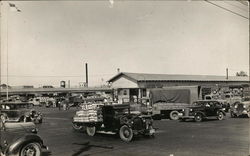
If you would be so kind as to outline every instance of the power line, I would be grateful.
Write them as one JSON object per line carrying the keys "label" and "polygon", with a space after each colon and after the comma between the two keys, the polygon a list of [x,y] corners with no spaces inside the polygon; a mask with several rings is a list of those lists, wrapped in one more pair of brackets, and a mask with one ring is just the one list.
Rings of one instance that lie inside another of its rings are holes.
{"label": "power line", "polygon": [[248,12],[248,10],[246,10],[234,4],[232,4],[227,1],[222,1],[225,3],[235,7],[243,11]]}
{"label": "power line", "polygon": [[249,20],[249,18],[242,15],[233,11],[231,11],[231,10],[216,4],[211,2],[207,0],[203,0],[206,2],[218,7],[232,13],[239,16]]}
{"label": "power line", "polygon": [[[8,77],[82,77],[86,75],[84,75],[8,75]],[[113,75],[115,74],[90,74],[90,76],[108,76]],[[7,77],[7,75],[1,75],[1,77]]]}

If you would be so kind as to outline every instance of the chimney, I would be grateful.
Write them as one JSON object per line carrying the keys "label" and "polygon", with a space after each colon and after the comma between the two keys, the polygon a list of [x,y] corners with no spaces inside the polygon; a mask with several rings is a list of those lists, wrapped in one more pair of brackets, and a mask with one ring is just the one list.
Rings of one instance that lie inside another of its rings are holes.
{"label": "chimney", "polygon": [[117,68],[117,72],[120,73],[120,68]]}
{"label": "chimney", "polygon": [[88,87],[88,65],[89,64],[85,63],[85,67],[86,75],[86,87]]}
{"label": "chimney", "polygon": [[226,68],[226,78],[228,81],[228,68]]}

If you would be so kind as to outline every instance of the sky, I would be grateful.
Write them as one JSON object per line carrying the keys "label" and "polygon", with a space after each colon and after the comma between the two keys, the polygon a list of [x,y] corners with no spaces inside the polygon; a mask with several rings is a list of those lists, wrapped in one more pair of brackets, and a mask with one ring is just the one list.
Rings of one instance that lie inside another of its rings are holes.
{"label": "sky", "polygon": [[21,12],[10,11],[7,0],[1,3],[1,83],[7,83],[7,63],[8,65],[8,84],[12,86],[25,85],[32,85],[36,86],[49,85],[58,86],[61,80],[70,81],[71,87],[85,81],[85,69],[84,64],[88,62],[89,80],[89,85],[94,86],[103,84],[117,73],[117,67],[122,72],[170,74],[213,75],[226,75],[226,68],[229,68],[229,75],[234,75],[239,71],[249,72],[249,24],[248,7],[238,2],[232,1],[210,1],[235,13],[233,13],[205,1],[115,1],[106,1],[11,1]]}

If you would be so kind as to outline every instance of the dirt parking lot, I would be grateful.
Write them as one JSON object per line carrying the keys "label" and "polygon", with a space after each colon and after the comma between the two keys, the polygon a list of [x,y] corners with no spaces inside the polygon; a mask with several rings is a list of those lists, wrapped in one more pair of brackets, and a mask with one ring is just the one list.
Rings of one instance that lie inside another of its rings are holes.
{"label": "dirt parking lot", "polygon": [[158,129],[154,138],[150,138],[138,137],[129,143],[122,142],[117,135],[98,134],[93,137],[88,136],[83,132],[77,132],[73,130],[71,124],[72,118],[76,109],[72,108],[66,111],[60,111],[56,108],[38,108],[44,115],[44,122],[40,125],[38,125],[39,130],[38,134],[43,138],[45,144],[49,146],[51,153],[44,153],[44,155],[63,156],[85,156],[83,155],[104,156],[116,155],[125,156],[202,156],[249,156],[250,128],[250,118],[230,118],[228,114],[224,121],[210,120],[199,123],[193,122],[192,121],[184,122],[165,120],[155,121],[154,126]]}

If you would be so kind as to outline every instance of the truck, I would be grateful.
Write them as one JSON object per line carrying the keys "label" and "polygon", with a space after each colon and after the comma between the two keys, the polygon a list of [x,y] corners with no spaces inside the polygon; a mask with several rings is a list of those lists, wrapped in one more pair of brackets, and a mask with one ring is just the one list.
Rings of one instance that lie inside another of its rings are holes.
{"label": "truck", "polygon": [[201,88],[198,86],[173,86],[175,87],[156,88],[150,89],[149,100],[150,105],[152,108],[152,114],[154,119],[170,118],[172,120],[176,120],[180,119],[178,115],[180,111],[189,106],[195,101],[199,100],[201,95]]}
{"label": "truck", "polygon": [[155,130],[153,127],[153,121],[151,115],[134,114],[130,110],[130,104],[107,104],[109,105],[101,104],[97,104],[91,103],[89,104],[82,105],[82,109],[76,112],[75,116],[73,118],[73,128],[76,130],[80,130],[84,127],[86,128],[86,132],[88,136],[93,136],[97,133],[112,134],[119,134],[120,138],[125,142],[129,142],[136,136],[142,135],[145,136],[154,136]]}

